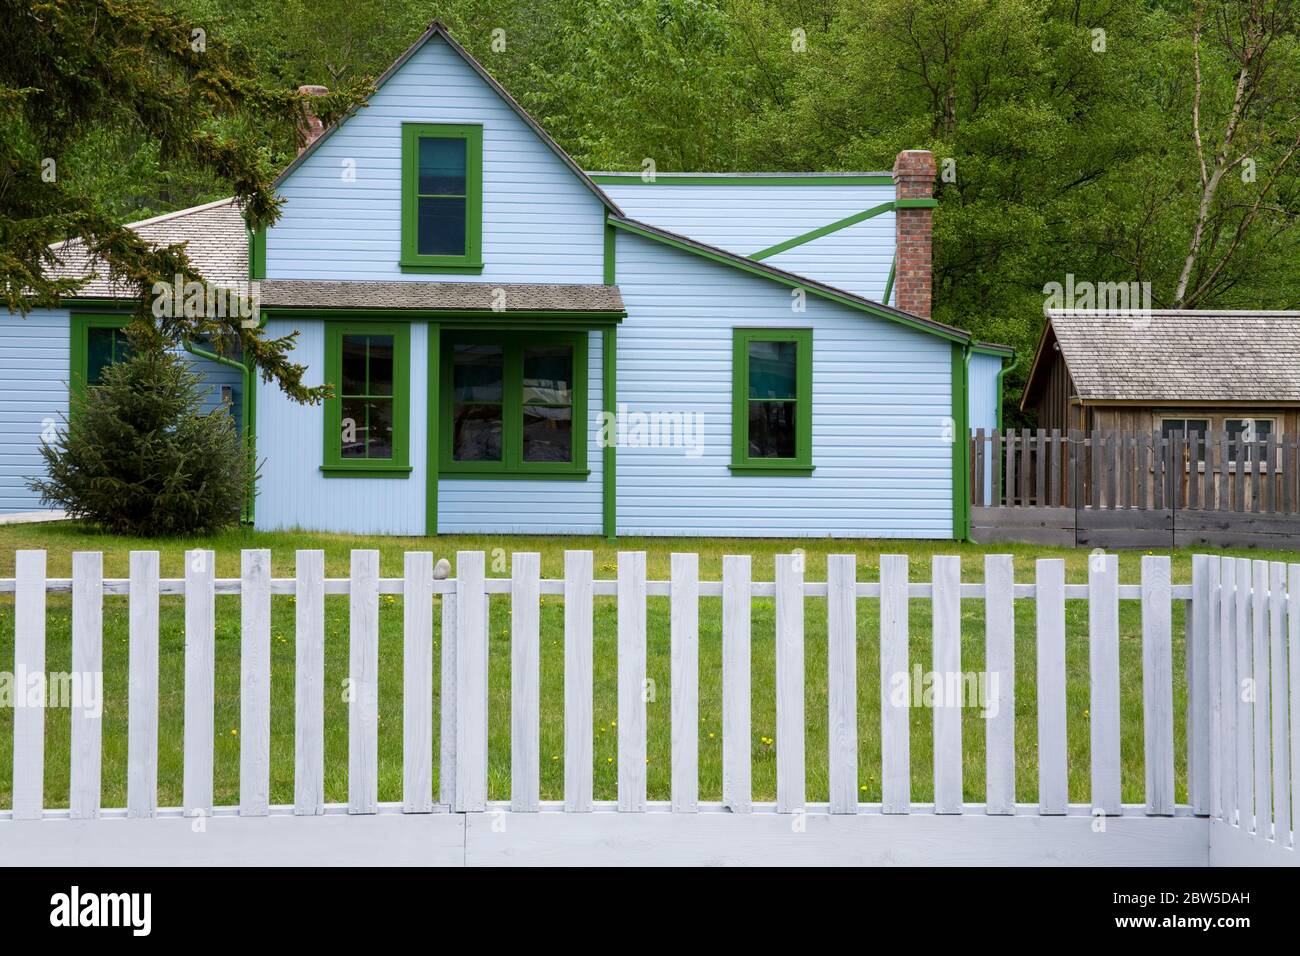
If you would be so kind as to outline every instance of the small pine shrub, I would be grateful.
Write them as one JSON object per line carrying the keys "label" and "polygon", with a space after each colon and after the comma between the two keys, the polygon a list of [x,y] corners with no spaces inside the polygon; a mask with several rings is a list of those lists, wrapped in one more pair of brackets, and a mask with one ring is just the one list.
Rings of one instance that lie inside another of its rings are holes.
{"label": "small pine shrub", "polygon": [[62,507],[70,517],[86,520],[111,533],[147,537],[208,533],[237,523],[253,491],[256,467],[226,408],[202,412],[202,379],[181,356],[153,346],[140,348],[103,371],[101,384],[73,393],[70,413],[52,444],[41,444],[48,476],[28,481],[46,504]]}

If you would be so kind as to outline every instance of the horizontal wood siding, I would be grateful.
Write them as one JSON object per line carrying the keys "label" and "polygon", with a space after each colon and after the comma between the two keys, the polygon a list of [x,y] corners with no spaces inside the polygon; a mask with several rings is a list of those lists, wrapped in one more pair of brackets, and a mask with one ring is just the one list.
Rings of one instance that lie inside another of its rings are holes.
{"label": "horizontal wood siding", "polygon": [[[8,313],[0,326],[0,514],[41,510],[40,497],[26,487],[28,477],[45,475],[45,465],[39,451],[42,434],[51,435],[53,429],[61,428],[68,409],[68,383],[70,371],[69,334],[69,310],[34,310],[25,319]],[[236,425],[239,421],[242,375],[238,370],[204,359],[188,356],[193,367],[207,381],[202,407],[205,412],[219,406],[221,385],[232,385]]]}
{"label": "horizontal wood siding", "polygon": [[42,432],[48,427],[60,425],[68,404],[67,383],[69,364],[69,318],[67,310],[33,310],[25,319],[7,312],[0,324],[0,514],[41,509],[39,497],[26,488],[27,477],[44,474],[44,462],[39,452]]}
{"label": "horizontal wood siding", "polygon": [[[1003,365],[1003,359],[997,356],[974,352],[970,357],[968,383],[968,426],[972,433],[980,429],[990,434],[997,426],[999,401],[998,374]],[[988,500],[991,494],[992,471],[989,462],[986,458],[980,471],[984,487],[984,500]]]}
{"label": "horizontal wood siding", "polygon": [[[321,405],[299,405],[289,400],[275,386],[261,384],[257,404],[258,457],[262,462],[255,521],[258,529],[298,528],[331,532],[423,535],[425,527],[427,404],[427,324],[415,321],[411,326],[410,355],[409,460],[413,468],[408,478],[325,478],[319,469],[323,461],[323,409]],[[301,332],[291,358],[309,367],[304,381],[313,386],[321,383],[324,354],[325,324],[321,321],[270,320],[264,329],[268,339],[288,335],[296,328]]]}
{"label": "horizontal wood siding", "polygon": [[[670,185],[661,180],[654,184],[607,185],[603,187],[628,215],[715,246],[746,256],[894,199],[894,186],[827,186],[823,185],[745,186]],[[895,241],[894,215],[890,211],[765,259],[769,264],[878,300],[882,298],[893,257]]]}
{"label": "horizontal wood siding", "polygon": [[[435,37],[417,52],[362,108],[325,142],[280,187],[287,201],[281,219],[267,234],[267,277],[276,279],[549,282],[601,282],[603,265],[603,205],[558,157],[443,40]],[[483,251],[485,266],[481,274],[402,273],[399,268],[401,233],[401,123],[483,124]],[[355,182],[343,177],[355,162]]]}
{"label": "horizontal wood siding", "polygon": [[[618,279],[630,314],[619,331],[618,402],[630,413],[701,413],[705,425],[700,455],[691,456],[686,448],[622,447],[618,448],[618,533],[778,536],[813,535],[945,538],[952,534],[951,447],[944,429],[951,413],[951,350],[948,342],[810,295],[804,312],[793,311],[791,289],[637,236],[618,235]],[[808,477],[743,476],[731,475],[732,329],[736,327],[813,327],[813,474]]]}
{"label": "horizontal wood siding", "polygon": [[602,526],[602,449],[599,442],[602,402],[601,333],[591,332],[588,339],[588,466],[591,472],[586,480],[533,481],[523,480],[444,479],[440,481],[438,497],[438,529],[446,533],[599,534]]}

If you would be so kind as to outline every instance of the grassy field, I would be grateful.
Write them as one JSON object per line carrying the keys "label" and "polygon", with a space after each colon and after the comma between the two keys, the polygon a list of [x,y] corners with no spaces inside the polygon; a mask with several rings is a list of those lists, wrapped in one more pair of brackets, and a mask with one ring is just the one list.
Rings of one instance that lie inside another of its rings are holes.
{"label": "grassy field", "polygon": [[[0,577],[13,577],[15,548],[45,548],[50,576],[69,576],[73,551],[102,550],[106,577],[126,577],[130,549],[159,549],[163,577],[182,577],[183,551],[196,546],[216,550],[218,577],[238,577],[240,548],[271,548],[275,576],[292,577],[295,549],[324,549],[327,576],[347,577],[350,548],[380,549],[382,575],[400,578],[403,551],[425,549],[454,560],[456,550],[484,550],[491,576],[506,576],[512,551],[540,551],[543,577],[562,577],[565,548],[592,549],[598,579],[614,579],[618,550],[646,550],[650,580],[666,580],[672,551],[699,553],[701,580],[719,580],[723,554],[752,554],[754,581],[773,580],[773,555],[804,548],[808,580],[824,580],[826,554],[856,553],[859,581],[876,579],[881,553],[908,553],[913,580],[929,580],[933,554],[960,554],[964,581],[981,581],[984,553],[1012,553],[1018,581],[1032,581],[1035,557],[1063,557],[1070,583],[1086,582],[1088,552],[1021,545],[982,546],[937,542],[813,540],[623,539],[613,546],[601,539],[462,536],[427,539],[236,531],[200,540],[140,540],[100,536],[71,523],[0,526]],[[216,694],[215,786],[217,804],[238,803],[239,727],[239,609],[237,596],[216,598]],[[184,646],[182,598],[164,596],[161,608],[159,805],[176,806],[181,800]],[[105,600],[104,806],[125,805],[127,741],[127,598],[109,595]],[[272,803],[291,803],[293,796],[294,607],[291,595],[272,600]],[[379,798],[400,801],[402,729],[402,598],[381,597]],[[541,798],[561,799],[563,786],[563,602],[544,595],[541,610]],[[771,600],[755,599],[753,618],[753,781],[755,800],[772,800],[775,794],[774,608]],[[595,600],[595,795],[598,800],[616,797],[616,645],[614,600]],[[347,716],[342,690],[347,667],[347,598],[330,597],[326,609],[326,800],[347,800]],[[717,801],[721,793],[720,599],[705,599],[700,607],[700,798]],[[668,799],[670,783],[670,683],[668,599],[649,599],[647,672],[658,692],[648,707],[649,798]],[[863,599],[858,608],[859,780],[862,801],[880,801],[878,601]],[[510,640],[508,599],[492,598],[490,620],[489,797],[508,799],[510,782]],[[1086,802],[1089,788],[1087,608],[1082,601],[1067,602],[1067,697],[1070,799]],[[1125,803],[1143,800],[1140,614],[1135,601],[1121,603],[1122,784]],[[806,601],[806,687],[808,800],[827,799],[825,599]],[[1033,802],[1037,790],[1034,620],[1031,602],[1016,602],[1016,701],[1017,799]],[[50,808],[68,805],[69,715],[65,708],[47,710],[45,800]],[[931,713],[919,706],[911,711],[912,796],[918,802],[932,797]],[[984,727],[978,709],[963,711],[965,799],[980,802],[984,792]],[[1174,606],[1175,746],[1179,800],[1185,800],[1185,713],[1183,617]],[[70,598],[52,594],[48,606],[47,671],[70,670]],[[962,668],[979,671],[983,663],[983,601],[963,601]],[[911,609],[911,662],[928,669],[931,655],[929,602],[913,601]],[[13,710],[0,708],[0,808],[10,807]],[[0,671],[13,662],[13,597],[0,595]],[[1138,582],[1141,551],[1119,553],[1122,582]],[[1173,552],[1174,581],[1190,581],[1190,552]],[[435,612],[435,643],[442,643]]]}

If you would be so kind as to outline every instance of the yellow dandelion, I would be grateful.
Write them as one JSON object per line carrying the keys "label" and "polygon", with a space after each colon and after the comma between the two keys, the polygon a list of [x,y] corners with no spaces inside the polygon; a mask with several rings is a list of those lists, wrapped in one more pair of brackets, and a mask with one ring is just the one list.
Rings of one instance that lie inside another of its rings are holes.
{"label": "yellow dandelion", "polygon": [[231,736],[236,736],[238,735],[238,731],[236,728],[232,728],[230,732]]}

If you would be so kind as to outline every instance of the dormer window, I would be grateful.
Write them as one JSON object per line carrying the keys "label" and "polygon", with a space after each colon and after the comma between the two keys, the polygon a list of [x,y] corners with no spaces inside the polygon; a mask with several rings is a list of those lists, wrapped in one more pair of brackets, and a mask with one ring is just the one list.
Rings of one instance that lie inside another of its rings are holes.
{"label": "dormer window", "polygon": [[402,248],[400,264],[404,272],[479,272],[482,268],[482,127],[476,125],[404,124],[402,142]]}

